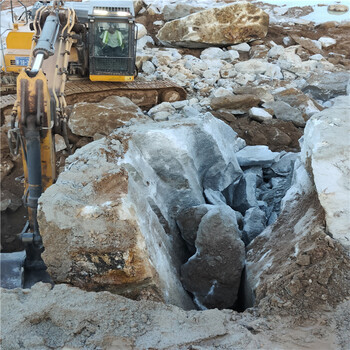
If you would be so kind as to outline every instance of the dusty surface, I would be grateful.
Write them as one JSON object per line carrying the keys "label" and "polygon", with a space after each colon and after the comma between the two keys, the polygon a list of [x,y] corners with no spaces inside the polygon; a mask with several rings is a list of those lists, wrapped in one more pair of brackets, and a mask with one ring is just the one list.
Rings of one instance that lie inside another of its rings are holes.
{"label": "dusty surface", "polygon": [[335,311],[321,314],[310,314],[308,319],[296,323],[294,318],[271,315],[266,317],[260,316],[258,310],[250,309],[243,313],[227,310],[185,311],[174,306],[142,301],[136,302],[107,292],[89,293],[64,285],[56,285],[52,291],[49,285],[39,284],[30,290],[2,291],[2,347],[7,350],[24,349],[38,350],[55,349],[102,349],[106,350],[119,349],[171,349],[175,350],[200,349],[281,349],[285,350],[318,349],[347,349],[349,335],[346,331],[349,324],[349,302],[342,303]]}

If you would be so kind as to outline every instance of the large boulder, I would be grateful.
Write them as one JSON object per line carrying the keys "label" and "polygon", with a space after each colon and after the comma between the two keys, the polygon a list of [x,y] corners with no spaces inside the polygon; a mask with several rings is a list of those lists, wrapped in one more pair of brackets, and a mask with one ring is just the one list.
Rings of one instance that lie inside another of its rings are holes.
{"label": "large boulder", "polygon": [[206,203],[203,194],[205,189],[221,191],[235,181],[242,173],[235,156],[237,149],[237,136],[231,128],[208,113],[202,116],[157,123],[150,120],[119,129],[106,138],[91,143],[80,149],[72,156],[67,159],[66,169],[59,177],[55,185],[51,186],[41,197],[38,218],[45,249],[43,257],[51,275],[56,282],[66,282],[90,290],[109,290],[135,298],[145,295],[187,308],[192,305],[179,280],[179,268],[189,257],[177,227],[175,219],[181,210]]}
{"label": "large boulder", "polygon": [[163,44],[183,47],[202,48],[212,46],[226,46],[254,40],[265,37],[267,33],[269,21],[269,16],[262,10],[250,3],[242,2],[219,8],[214,8],[192,14],[183,18],[166,23],[159,31],[157,37]]}

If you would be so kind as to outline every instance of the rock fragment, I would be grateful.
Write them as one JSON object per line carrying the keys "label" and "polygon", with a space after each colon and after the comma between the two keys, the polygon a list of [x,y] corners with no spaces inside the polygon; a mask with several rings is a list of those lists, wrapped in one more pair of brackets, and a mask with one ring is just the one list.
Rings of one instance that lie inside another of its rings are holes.
{"label": "rock fragment", "polygon": [[211,106],[213,110],[224,109],[228,109],[242,111],[248,111],[252,107],[256,106],[260,103],[260,99],[254,95],[235,95],[231,94],[231,96],[229,95],[218,97],[212,98],[211,102]]}
{"label": "rock fragment", "polygon": [[70,116],[68,125],[73,133],[77,135],[92,137],[97,133],[105,135],[109,135],[114,129],[124,126],[126,122],[133,118],[140,119],[146,118],[138,106],[136,105],[126,97],[111,96],[98,103],[79,102],[74,105]]}
{"label": "rock fragment", "polygon": [[261,166],[261,167],[265,168],[269,167],[280,158],[280,154],[277,152],[271,152],[267,146],[247,146],[242,149],[236,154],[238,161],[241,167]]}
{"label": "rock fragment", "polygon": [[303,117],[302,118],[302,113],[297,109],[293,107],[291,107],[288,103],[281,101],[276,101],[274,102],[270,102],[263,104],[264,109],[265,108],[272,109],[277,119],[285,120],[286,121],[290,121],[294,124],[299,127],[304,127],[306,123]]}
{"label": "rock fragment", "polygon": [[215,207],[205,214],[200,222],[195,243],[196,247],[196,252],[181,269],[181,274],[183,283],[186,289],[194,295],[194,300],[200,308],[225,308],[232,307],[236,301],[242,272],[244,265],[244,244],[241,240],[234,211],[227,206]]}

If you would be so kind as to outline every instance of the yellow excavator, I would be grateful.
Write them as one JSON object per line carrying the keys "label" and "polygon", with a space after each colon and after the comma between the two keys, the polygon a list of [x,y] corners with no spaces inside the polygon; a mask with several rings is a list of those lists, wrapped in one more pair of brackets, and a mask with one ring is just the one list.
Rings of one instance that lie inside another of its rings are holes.
{"label": "yellow excavator", "polygon": [[[70,87],[72,95],[97,95],[101,92],[106,93],[139,98],[140,92],[145,95],[147,103],[155,104],[164,100],[173,101],[185,98],[186,94],[183,89],[169,82],[159,82],[143,84],[137,84],[134,80],[137,73],[135,68],[137,27],[135,23],[135,15],[132,1],[102,1],[66,2],[55,0],[51,2],[36,2],[28,16],[27,10],[25,23],[15,23],[12,31],[8,33],[4,55],[4,71],[9,72],[18,72],[17,83],[17,96],[12,110],[11,127],[8,133],[10,149],[15,154],[21,151],[23,162],[25,187],[24,196],[24,205],[28,207],[29,219],[20,236],[26,247],[24,271],[45,271],[45,265],[41,257],[43,246],[37,220],[38,199],[45,189],[52,185],[56,179],[55,166],[55,151],[54,134],[60,134],[64,137],[68,151],[70,150],[67,129],[68,120],[66,94],[68,77],[72,75],[89,78]],[[7,270],[11,270],[11,266],[6,267],[6,259],[2,259],[2,285],[6,286]]]}

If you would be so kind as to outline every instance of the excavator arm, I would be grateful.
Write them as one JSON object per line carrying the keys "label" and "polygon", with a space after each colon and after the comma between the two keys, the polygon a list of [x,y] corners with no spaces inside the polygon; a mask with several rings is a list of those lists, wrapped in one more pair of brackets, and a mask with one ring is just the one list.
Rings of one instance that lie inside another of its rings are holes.
{"label": "excavator arm", "polygon": [[25,189],[23,199],[25,205],[28,209],[28,221],[21,234],[21,238],[26,246],[26,256],[23,269],[30,271],[44,271],[46,268],[41,256],[44,248],[42,242],[37,219],[38,200],[43,191],[55,182],[56,177],[55,162],[54,134],[59,133],[64,135],[69,150],[67,134],[66,130],[67,116],[65,111],[67,106],[64,96],[64,91],[67,73],[68,57],[74,39],[72,30],[76,19],[74,10],[63,8],[63,2],[54,1],[52,6],[44,6],[37,11],[34,22],[35,32],[28,66],[17,77],[17,97],[12,114],[12,127],[9,133],[10,144],[14,140],[18,146],[10,148],[18,150],[20,145],[23,164]]}

